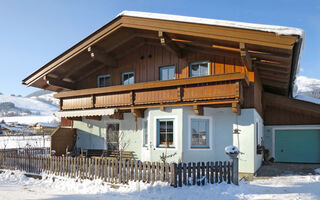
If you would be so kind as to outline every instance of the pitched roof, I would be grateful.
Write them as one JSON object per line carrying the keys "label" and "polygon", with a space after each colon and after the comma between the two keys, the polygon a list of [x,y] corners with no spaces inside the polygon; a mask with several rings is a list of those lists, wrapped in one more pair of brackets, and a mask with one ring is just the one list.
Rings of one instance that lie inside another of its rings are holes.
{"label": "pitched roof", "polygon": [[205,18],[192,17],[186,16],[156,13],[146,12],[128,11],[124,11],[117,15],[117,17],[124,16],[137,17],[141,18],[154,19],[171,21],[191,23],[197,24],[201,24],[219,26],[229,27],[234,28],[247,29],[268,32],[272,32],[281,35],[298,35],[302,38],[306,37],[305,36],[305,32],[302,29],[298,28],[282,26],[270,25],[250,23],[231,21],[225,20],[221,20]]}

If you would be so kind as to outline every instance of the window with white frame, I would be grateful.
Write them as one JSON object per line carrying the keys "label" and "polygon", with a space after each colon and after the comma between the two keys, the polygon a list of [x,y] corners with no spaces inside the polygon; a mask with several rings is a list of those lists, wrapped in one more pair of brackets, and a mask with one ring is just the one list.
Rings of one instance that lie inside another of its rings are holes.
{"label": "window with white frame", "polygon": [[209,119],[198,119],[195,118],[191,119],[191,148],[209,148]]}
{"label": "window with white frame", "polygon": [[203,62],[195,62],[190,64],[190,77],[205,76],[209,75],[209,62],[207,61]]}
{"label": "window with white frame", "polygon": [[163,66],[165,67],[160,67],[160,80],[171,80],[175,79],[175,66]]}
{"label": "window with white frame", "polygon": [[122,73],[122,83],[123,85],[134,84],[134,72],[126,72]]}
{"label": "window with white frame", "polygon": [[144,121],[143,122],[143,147],[147,147],[148,145],[148,121],[146,120]]}
{"label": "window with white frame", "polygon": [[106,75],[102,75],[98,76],[97,80],[97,84],[98,88],[103,87],[107,87],[111,85],[110,75],[108,74]]}
{"label": "window with white frame", "polygon": [[174,119],[157,119],[157,147],[167,147],[171,148],[174,147]]}

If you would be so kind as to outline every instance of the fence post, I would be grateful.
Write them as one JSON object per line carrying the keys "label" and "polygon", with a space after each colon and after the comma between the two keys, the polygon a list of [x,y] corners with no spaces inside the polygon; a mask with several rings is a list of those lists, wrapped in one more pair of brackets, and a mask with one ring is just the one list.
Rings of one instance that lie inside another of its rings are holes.
{"label": "fence post", "polygon": [[235,185],[239,185],[238,176],[238,170],[239,162],[238,164],[239,160],[237,155],[233,157],[232,158],[232,181]]}
{"label": "fence post", "polygon": [[172,163],[170,166],[170,169],[171,173],[170,172],[171,178],[171,186],[175,187],[176,189],[177,185],[177,165],[176,163]]}
{"label": "fence post", "polygon": [[226,153],[230,158],[232,161],[232,183],[236,185],[239,185],[238,177],[239,165],[239,161],[238,156],[240,152],[239,151],[237,147],[233,146],[229,146],[225,148]]}

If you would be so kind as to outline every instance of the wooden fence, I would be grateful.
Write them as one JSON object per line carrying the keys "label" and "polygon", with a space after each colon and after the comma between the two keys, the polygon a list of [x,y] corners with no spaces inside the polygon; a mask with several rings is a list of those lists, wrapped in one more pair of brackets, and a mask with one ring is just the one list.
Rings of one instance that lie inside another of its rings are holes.
{"label": "wooden fence", "polygon": [[51,156],[31,155],[26,153],[22,154],[12,153],[0,152],[0,168],[4,169],[21,170],[31,173],[45,173],[75,178],[88,179],[100,179],[113,184],[128,184],[129,181],[141,181],[152,184],[157,181],[166,182],[175,187],[180,187],[190,185],[201,185],[225,182],[229,184],[233,182],[233,176],[238,174],[233,174],[233,162],[227,161],[229,162],[183,163],[174,163],[144,162],[129,160],[120,161],[116,159],[86,158],[77,157],[73,158]]}

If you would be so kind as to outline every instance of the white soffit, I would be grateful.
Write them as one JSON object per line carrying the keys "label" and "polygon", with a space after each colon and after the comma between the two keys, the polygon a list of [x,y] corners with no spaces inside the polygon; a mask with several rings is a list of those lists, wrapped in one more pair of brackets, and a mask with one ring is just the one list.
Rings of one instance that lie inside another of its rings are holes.
{"label": "white soffit", "polygon": [[113,115],[116,111],[117,113],[117,109],[109,108],[111,109],[96,109],[90,110],[66,111],[60,111],[53,114],[57,117],[78,117],[95,116],[104,116]]}

